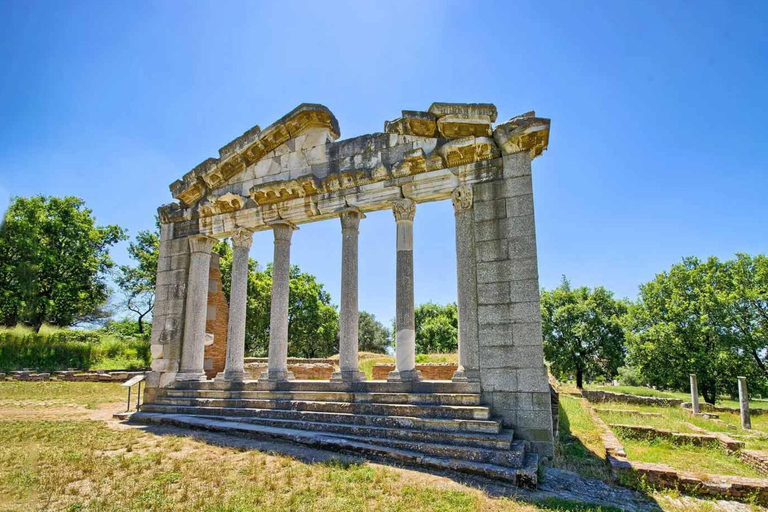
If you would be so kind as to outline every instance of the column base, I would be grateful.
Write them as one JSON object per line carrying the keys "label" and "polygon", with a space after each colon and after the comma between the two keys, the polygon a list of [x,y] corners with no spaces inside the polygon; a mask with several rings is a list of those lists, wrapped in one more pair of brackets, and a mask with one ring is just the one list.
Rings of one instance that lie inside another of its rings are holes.
{"label": "column base", "polygon": [[295,380],[294,374],[290,371],[286,370],[268,370],[260,374],[259,381],[265,381],[274,382]]}
{"label": "column base", "polygon": [[176,374],[176,381],[203,381],[207,380],[207,375],[203,372],[180,372]]}
{"label": "column base", "polygon": [[387,382],[416,382],[421,380],[421,371],[415,370],[399,371],[395,370],[395,371],[390,372],[387,378]]}
{"label": "column base", "polygon": [[452,381],[455,382],[480,382],[480,377],[479,370],[468,370],[460,368],[453,374]]}
{"label": "column base", "polygon": [[357,382],[366,380],[366,376],[363,372],[354,370],[344,370],[342,371],[337,371],[332,374],[330,381]]}
{"label": "column base", "polygon": [[214,379],[214,381],[219,382],[244,382],[249,375],[243,371],[234,371],[228,372],[226,371],[218,373]]}

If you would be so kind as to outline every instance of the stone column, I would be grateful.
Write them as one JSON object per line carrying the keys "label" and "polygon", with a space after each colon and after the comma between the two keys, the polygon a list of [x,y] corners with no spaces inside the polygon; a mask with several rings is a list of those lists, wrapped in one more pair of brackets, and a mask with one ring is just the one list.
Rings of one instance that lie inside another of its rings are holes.
{"label": "stone column", "polygon": [[413,221],[415,214],[415,203],[409,199],[404,199],[393,203],[393,211],[397,227],[396,293],[396,369],[388,375],[388,381],[415,381],[420,380],[420,373],[415,368],[415,327],[414,304],[413,263]]}
{"label": "stone column", "polygon": [[270,327],[270,335],[268,357],[268,370],[261,375],[260,380],[275,381],[293,380],[294,376],[287,369],[288,331],[289,288],[290,270],[290,248],[292,232],[298,228],[293,224],[287,221],[280,220],[272,223],[274,235],[274,256],[273,261]]}
{"label": "stone column", "polygon": [[250,230],[239,228],[233,232],[232,237],[233,255],[231,271],[231,282],[226,354],[226,364],[224,372],[217,375],[216,380],[239,382],[245,380],[246,376],[244,369],[244,352],[247,299],[248,270],[249,252],[251,247],[253,234]]}
{"label": "stone column", "polygon": [[695,414],[699,414],[700,412],[699,398],[697,384],[697,378],[695,374],[690,374],[690,386],[691,398],[692,410]]}
{"label": "stone column", "polygon": [[741,426],[745,429],[751,429],[751,421],[749,407],[749,402],[746,377],[738,377],[738,384],[739,396],[741,419]]}
{"label": "stone column", "polygon": [[458,325],[459,329],[458,344],[459,359],[457,370],[452,379],[460,382],[479,381],[478,349],[477,296],[477,285],[474,236],[472,213],[473,197],[472,186],[464,185],[457,188],[452,194],[452,201],[455,212],[455,230],[457,261],[458,315]]}
{"label": "stone column", "polygon": [[349,382],[365,380],[365,374],[358,369],[358,322],[359,318],[358,301],[358,230],[360,219],[365,217],[356,207],[342,212],[340,216],[342,228],[342,265],[340,311],[339,319],[340,331],[340,355],[339,364],[340,370],[332,375],[331,380],[340,380]]}
{"label": "stone column", "polygon": [[216,239],[203,235],[194,235],[189,237],[190,253],[190,263],[188,275],[184,335],[180,371],[176,376],[177,380],[205,380],[204,365],[204,356],[206,333],[207,301],[211,250]]}

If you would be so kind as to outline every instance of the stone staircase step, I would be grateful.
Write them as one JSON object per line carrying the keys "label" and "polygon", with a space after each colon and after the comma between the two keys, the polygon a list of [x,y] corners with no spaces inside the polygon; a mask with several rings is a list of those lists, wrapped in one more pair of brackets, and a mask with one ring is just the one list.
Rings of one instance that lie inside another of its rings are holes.
{"label": "stone staircase step", "polygon": [[465,432],[497,434],[501,432],[501,424],[493,420],[469,420],[450,418],[425,418],[402,416],[382,416],[361,414],[306,411],[299,411],[287,409],[264,409],[237,407],[211,407],[170,405],[153,402],[142,404],[141,411],[145,412],[199,415],[222,416],[237,418],[270,418],[340,424],[373,426],[391,428],[398,428],[447,432]]}
{"label": "stone staircase step", "polygon": [[[371,381],[363,381],[350,384],[341,382],[310,380],[292,380],[278,383],[276,389],[280,391],[325,391],[375,393],[405,393],[480,394],[480,383],[469,382],[435,381],[403,382]],[[268,390],[265,384],[254,380],[240,383],[227,383],[212,381],[180,381],[173,384],[176,389],[224,390],[231,390],[235,389],[247,391]]]}
{"label": "stone staircase step", "polygon": [[271,399],[336,402],[427,405],[480,406],[480,394],[413,393],[347,392],[321,391],[254,391],[232,390],[193,390],[165,389],[158,393],[158,398],[207,398],[230,399]]}
{"label": "stone staircase step", "polygon": [[278,428],[190,415],[176,414],[157,414],[141,412],[134,414],[129,421],[137,423],[174,425],[178,427],[213,431],[228,434],[243,435],[260,438],[277,438],[325,449],[359,453],[365,455],[384,458],[408,465],[444,470],[459,471],[514,483],[521,486],[535,487],[537,482],[538,459],[535,454],[527,454],[521,467],[515,468],[474,461],[428,455],[420,452],[378,444],[373,439],[348,439],[331,435],[294,429]]}
{"label": "stone staircase step", "polygon": [[[403,440],[413,442],[445,444],[494,450],[510,450],[513,442],[513,430],[504,430],[499,433],[445,432],[430,430],[417,430],[405,428],[396,428],[307,421],[303,419],[299,420],[251,417],[237,418],[241,422],[283,428],[306,430],[344,435],[345,437],[356,436]],[[227,417],[213,416],[217,419],[226,420]]]}
{"label": "stone staircase step", "polygon": [[229,399],[207,398],[180,398],[166,397],[157,399],[155,403],[169,405],[215,407],[235,407],[262,409],[281,409],[320,412],[345,413],[388,416],[403,416],[427,418],[470,419],[485,420],[490,419],[490,408],[482,406],[415,405],[408,404],[362,403],[269,399]]}

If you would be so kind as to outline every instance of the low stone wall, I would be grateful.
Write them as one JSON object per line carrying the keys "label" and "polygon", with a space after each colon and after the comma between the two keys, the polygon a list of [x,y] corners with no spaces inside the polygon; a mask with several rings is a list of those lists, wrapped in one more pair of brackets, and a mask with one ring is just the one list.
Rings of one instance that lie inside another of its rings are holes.
{"label": "low stone wall", "polygon": [[764,474],[768,474],[768,452],[764,451],[750,450],[740,450],[739,456],[742,461]]}
{"label": "low stone wall", "polygon": [[600,412],[606,413],[625,414],[629,414],[642,417],[663,417],[663,414],[659,413],[651,412],[644,412],[632,409],[619,409],[599,408],[595,408],[595,411]]}
{"label": "low stone wall", "polygon": [[646,397],[634,395],[597,390],[583,390],[582,394],[588,401],[593,403],[612,402],[619,402],[639,405],[656,406],[673,407],[680,406],[684,401],[680,399],[653,397]]}
{"label": "low stone wall", "polygon": [[13,379],[11,380],[32,382],[49,381],[53,379],[64,381],[81,382],[125,382],[134,376],[146,373],[145,371],[103,371],[85,372],[72,370],[66,371],[57,371],[52,373],[41,373],[30,371],[16,371],[5,374],[1,374],[0,380]]}
{"label": "low stone wall", "polygon": [[[451,380],[458,367],[457,363],[416,363],[416,369],[421,372],[421,376],[423,380]],[[386,380],[390,372],[395,370],[395,365],[390,363],[378,363],[373,366],[372,377],[373,380]]]}
{"label": "low stone wall", "polygon": [[690,423],[686,423],[688,427],[697,432],[714,435],[717,439],[720,447],[729,452],[737,452],[743,449],[746,444],[742,441],[736,440],[724,433],[720,432],[710,432],[704,429]]}
{"label": "low stone wall", "polygon": [[613,430],[617,430],[624,431],[628,436],[652,440],[655,439],[663,439],[668,440],[675,444],[691,444],[696,446],[717,445],[719,440],[715,435],[708,433],[700,433],[696,434],[675,432],[667,429],[657,429],[652,427],[623,424],[612,424],[608,426]]}
{"label": "low stone wall", "polygon": [[[296,380],[329,380],[336,368],[332,365],[327,363],[293,364],[289,363],[287,366],[288,370],[292,372]],[[258,379],[263,372],[267,370],[268,366],[266,362],[262,363],[246,363],[244,367],[246,372],[249,374],[251,379]]]}
{"label": "low stone wall", "polygon": [[[731,407],[717,406],[704,402],[700,402],[700,411],[711,412],[722,412],[729,413],[740,414],[740,409]],[[750,408],[750,415],[760,415],[768,413],[768,409]],[[680,405],[687,410],[692,408],[691,402],[684,402]]]}
{"label": "low stone wall", "polygon": [[[328,364],[332,366],[338,366],[338,359],[326,358],[305,358],[287,357],[287,364]],[[268,363],[268,357],[247,357],[243,359],[245,364],[256,363]]]}

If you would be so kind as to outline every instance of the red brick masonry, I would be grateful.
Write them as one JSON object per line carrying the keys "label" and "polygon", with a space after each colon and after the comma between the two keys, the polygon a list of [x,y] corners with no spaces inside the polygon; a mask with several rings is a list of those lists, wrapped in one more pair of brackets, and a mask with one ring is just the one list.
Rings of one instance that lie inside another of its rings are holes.
{"label": "red brick masonry", "polygon": [[213,335],[213,344],[205,346],[205,373],[208,378],[213,378],[225,369],[228,320],[228,304],[222,288],[221,276],[218,255],[213,254],[211,258],[209,278],[208,306],[206,328],[206,333]]}
{"label": "red brick masonry", "polygon": [[[457,363],[416,363],[416,369],[421,372],[422,379],[427,380],[451,380],[458,367]],[[395,369],[395,365],[388,363],[378,363],[373,366],[372,375],[372,380],[386,380],[389,373]]]}

